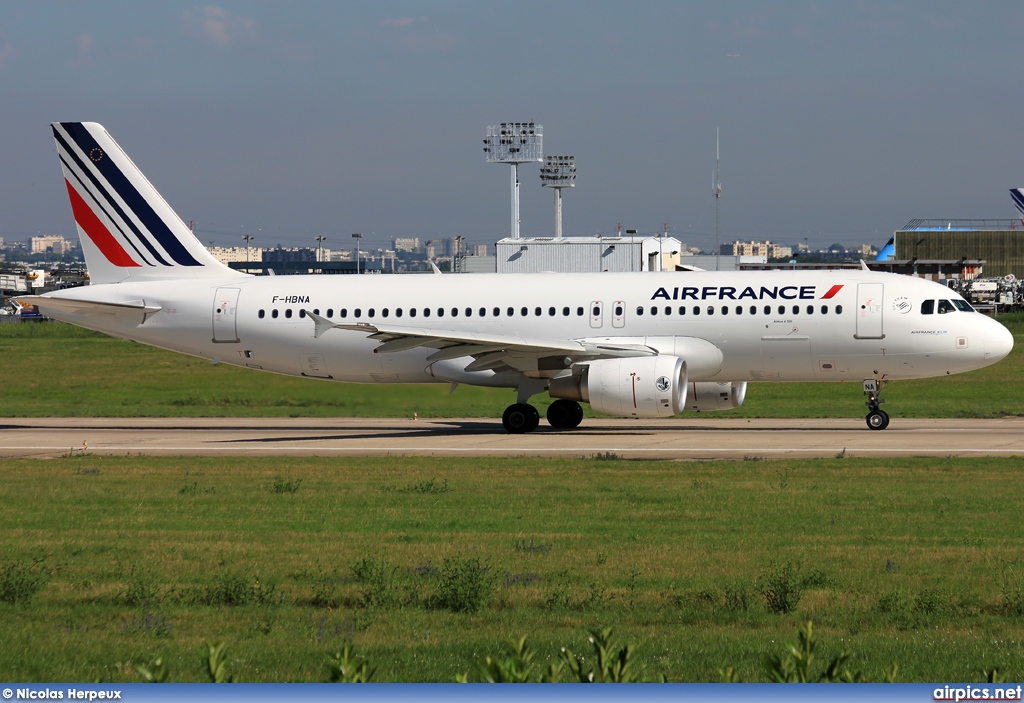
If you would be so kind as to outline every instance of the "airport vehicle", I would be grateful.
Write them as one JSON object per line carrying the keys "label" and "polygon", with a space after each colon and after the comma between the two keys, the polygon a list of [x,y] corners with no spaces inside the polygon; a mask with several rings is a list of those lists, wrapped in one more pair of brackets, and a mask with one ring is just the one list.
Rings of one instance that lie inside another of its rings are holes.
{"label": "airport vehicle", "polygon": [[93,123],[53,123],[53,132],[90,274],[90,286],[18,298],[55,318],[127,339],[238,366],[312,378],[365,383],[460,383],[517,389],[517,401],[502,414],[508,432],[530,432],[538,426],[540,415],[528,399],[545,391],[555,399],[546,414],[553,428],[575,428],[583,418],[582,401],[607,414],[637,418],[667,417],[685,410],[733,409],[743,402],[748,382],[861,380],[868,399],[867,426],[878,431],[890,424],[879,394],[885,381],[953,374],[993,364],[1011,352],[1013,337],[1001,324],[976,312],[954,291],[921,279],[866,270],[842,271],[444,275],[250,276],[221,265],[205,249],[101,125]]}

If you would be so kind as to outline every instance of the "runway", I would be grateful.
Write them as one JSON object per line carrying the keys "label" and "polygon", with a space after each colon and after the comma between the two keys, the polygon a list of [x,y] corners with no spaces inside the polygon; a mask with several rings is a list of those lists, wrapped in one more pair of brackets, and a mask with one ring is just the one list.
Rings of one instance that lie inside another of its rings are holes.
{"label": "runway", "polygon": [[588,456],[610,453],[624,458],[695,460],[761,458],[830,458],[837,455],[865,457],[923,456],[1024,456],[1024,419],[894,419],[885,431],[869,431],[862,419],[731,419],[691,417],[665,420],[586,420],[576,431],[555,431],[543,423],[536,432],[526,435],[507,435],[498,419],[238,418],[60,418],[0,419],[0,457],[57,457],[69,454],[237,456]]}

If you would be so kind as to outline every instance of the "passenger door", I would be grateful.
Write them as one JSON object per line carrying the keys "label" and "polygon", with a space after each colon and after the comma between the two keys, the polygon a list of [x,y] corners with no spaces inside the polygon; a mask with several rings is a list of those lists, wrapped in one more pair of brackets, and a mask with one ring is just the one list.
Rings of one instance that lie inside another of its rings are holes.
{"label": "passenger door", "polygon": [[216,292],[213,307],[213,343],[236,343],[240,341],[237,335],[237,306],[240,290],[236,288],[218,288]]}
{"label": "passenger door", "polygon": [[883,283],[859,283],[858,288],[857,309],[856,339],[884,339],[883,324]]}

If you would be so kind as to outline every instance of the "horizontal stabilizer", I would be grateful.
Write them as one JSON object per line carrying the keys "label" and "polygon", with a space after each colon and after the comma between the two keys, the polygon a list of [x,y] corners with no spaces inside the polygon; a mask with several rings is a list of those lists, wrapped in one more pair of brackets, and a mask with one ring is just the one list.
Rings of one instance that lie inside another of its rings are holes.
{"label": "horizontal stabilizer", "polygon": [[15,299],[22,305],[38,307],[42,311],[50,310],[79,315],[108,315],[118,317],[135,317],[141,314],[144,320],[146,315],[158,312],[162,309],[160,306],[148,305],[142,300],[115,303],[46,296],[22,296]]}

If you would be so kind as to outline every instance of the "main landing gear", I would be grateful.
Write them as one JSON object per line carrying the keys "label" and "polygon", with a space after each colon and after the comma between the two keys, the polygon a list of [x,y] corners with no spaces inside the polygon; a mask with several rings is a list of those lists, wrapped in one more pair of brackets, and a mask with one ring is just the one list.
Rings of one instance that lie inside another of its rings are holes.
{"label": "main landing gear", "polygon": [[864,392],[868,397],[866,404],[869,410],[866,419],[866,423],[869,429],[874,430],[882,430],[886,429],[890,422],[890,418],[889,414],[879,408],[880,404],[885,402],[880,396],[881,390],[884,385],[884,381],[880,382],[874,379],[866,379],[864,382]]}
{"label": "main landing gear", "polygon": [[[539,413],[535,407],[527,403],[516,403],[508,407],[503,414],[502,420],[505,430],[510,433],[517,434],[532,432],[538,427],[540,418]],[[555,429],[571,429],[577,427],[582,420],[584,415],[582,407],[578,402],[565,399],[557,399],[549,406],[546,416],[549,423]]]}

